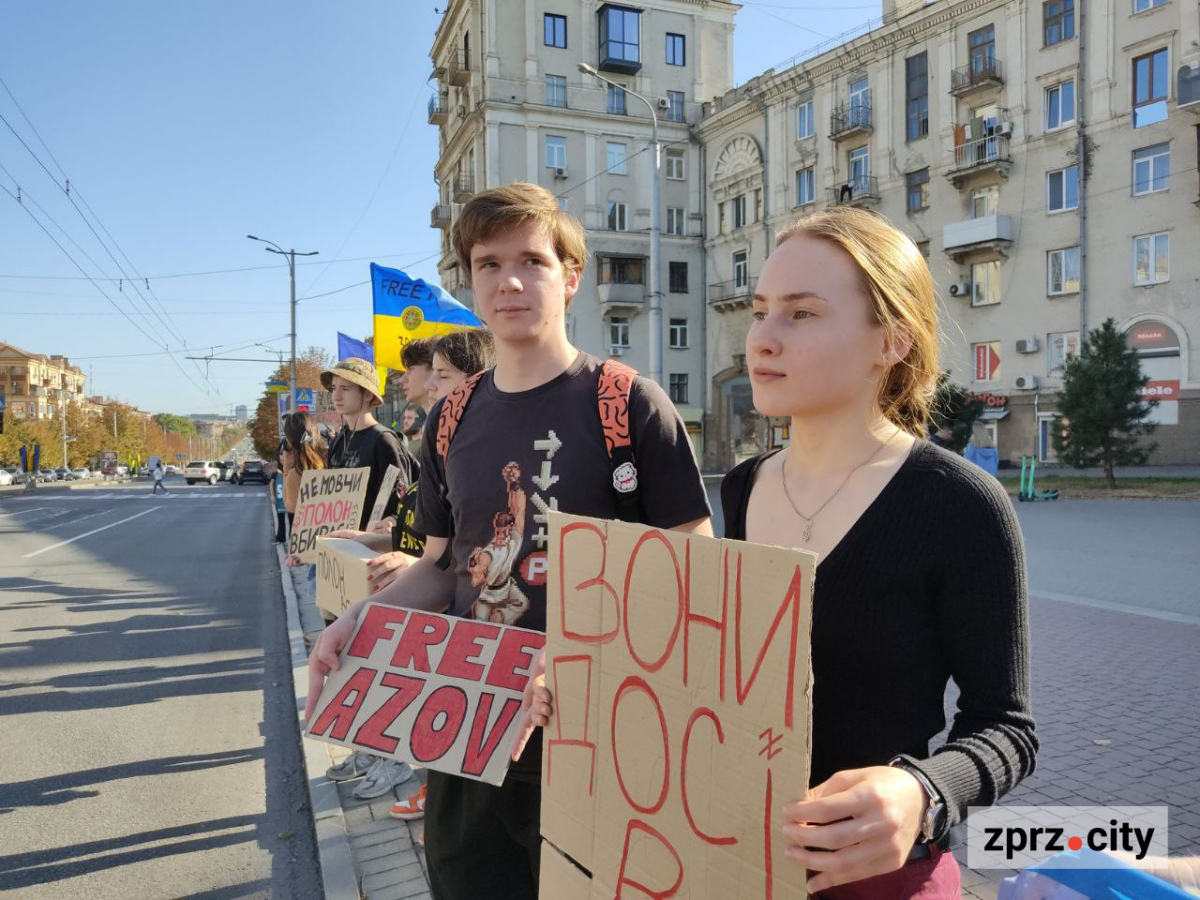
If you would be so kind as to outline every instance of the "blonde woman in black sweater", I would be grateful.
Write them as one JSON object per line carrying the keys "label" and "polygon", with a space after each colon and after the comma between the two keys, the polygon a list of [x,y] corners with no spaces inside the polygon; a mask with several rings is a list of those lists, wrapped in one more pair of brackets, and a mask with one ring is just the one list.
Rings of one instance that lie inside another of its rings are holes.
{"label": "blonde woman in black sweater", "polygon": [[[968,806],[992,804],[1033,771],[1037,745],[1029,701],[1027,597],[1022,539],[1009,500],[994,478],[926,440],[929,406],[939,370],[937,308],[930,272],[912,240],[873,213],[845,207],[814,214],[782,233],[759,278],[746,350],[756,409],[767,416],[791,418],[791,446],[747,461],[730,472],[721,488],[728,537],[808,549],[818,554],[813,623],[813,753],[810,785],[796,785],[796,801],[784,809],[789,859],[808,870],[810,893],[832,900],[946,900],[960,896],[958,867],[943,847],[948,829],[965,817]],[[961,691],[953,727],[944,745],[929,746],[944,726],[943,696],[950,677]]]}

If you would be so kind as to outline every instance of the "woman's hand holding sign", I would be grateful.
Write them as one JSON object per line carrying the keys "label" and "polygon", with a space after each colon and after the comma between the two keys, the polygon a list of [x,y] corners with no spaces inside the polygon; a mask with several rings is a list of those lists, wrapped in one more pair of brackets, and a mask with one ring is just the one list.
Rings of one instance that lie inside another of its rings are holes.
{"label": "woman's hand holding sign", "polygon": [[339,654],[352,637],[356,626],[360,604],[355,604],[320,633],[310,655],[308,663],[308,674],[309,682],[304,717],[306,722],[310,721],[328,674],[339,669],[341,665]]}
{"label": "woman's hand holding sign", "polygon": [[914,776],[898,767],[875,766],[838,772],[826,781],[809,790],[808,799],[784,806],[785,832],[790,844],[785,852],[794,863],[818,874],[808,880],[808,889],[811,893],[893,871],[904,865],[920,831],[920,820],[927,803],[924,789]]}
{"label": "woman's hand holding sign", "polygon": [[547,725],[553,713],[552,697],[545,685],[545,648],[536,655],[531,668],[529,679],[525,687],[522,702],[520,723],[513,746],[512,761],[518,761],[535,728]]}
{"label": "woman's hand holding sign", "polygon": [[373,592],[377,592],[393,583],[400,574],[405,571],[415,563],[417,558],[397,550],[379,555],[367,561],[368,579]]}

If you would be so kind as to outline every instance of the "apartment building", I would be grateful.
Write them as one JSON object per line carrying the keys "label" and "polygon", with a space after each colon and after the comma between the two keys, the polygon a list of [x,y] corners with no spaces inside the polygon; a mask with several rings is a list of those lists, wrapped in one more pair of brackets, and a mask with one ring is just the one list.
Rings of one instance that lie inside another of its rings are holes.
{"label": "apartment building", "polygon": [[819,48],[712,101],[697,128],[706,162],[707,397],[705,463],[721,470],[781,439],[785,424],[765,421],[752,407],[743,349],[755,280],[779,230],[795,217],[825,205],[854,204],[877,210],[908,233],[926,256],[938,286],[944,324],[943,364],[954,380],[982,396],[1003,460],[1031,454],[1053,462],[1052,434],[1061,421],[1054,404],[1066,357],[1077,352],[1080,333],[1112,317],[1140,355],[1157,407],[1154,463],[1200,464],[1200,365],[1188,352],[1191,336],[1200,336],[1200,214],[1197,156],[1200,145],[1200,6],[1190,0],[1108,0],[1077,7],[1076,0],[975,0],[887,3],[882,18],[842,41]]}
{"label": "apartment building", "polygon": [[[700,453],[705,396],[704,152],[692,130],[701,117],[701,100],[725,93],[731,87],[733,18],[738,6],[721,0],[657,0],[618,4],[581,3],[576,0],[453,0],[447,7],[430,52],[438,91],[429,101],[429,121],[439,126],[439,158],[434,175],[441,195],[431,214],[431,226],[442,230],[441,284],[469,305],[470,296],[448,236],[459,207],[478,190],[518,180],[540,184],[559,196],[560,205],[578,217],[586,228],[591,258],[581,287],[570,307],[567,327],[574,344],[601,357],[617,357],[646,373],[650,363],[649,266],[653,156],[648,150],[655,116],[660,144],[661,285],[663,385],[680,410]],[[595,68],[612,85],[579,70],[581,63]]]}
{"label": "apartment building", "polygon": [[57,419],[60,414],[59,404],[84,402],[85,375],[79,367],[72,365],[66,356],[35,353],[5,342],[0,342],[0,394],[4,399],[3,408],[9,419]]}

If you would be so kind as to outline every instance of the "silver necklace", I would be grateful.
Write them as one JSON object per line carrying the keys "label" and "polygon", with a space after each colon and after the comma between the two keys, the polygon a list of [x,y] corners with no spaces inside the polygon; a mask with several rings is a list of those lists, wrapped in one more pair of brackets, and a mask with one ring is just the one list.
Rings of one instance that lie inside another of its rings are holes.
{"label": "silver necklace", "polygon": [[870,463],[893,441],[901,429],[897,429],[893,435],[872,453],[868,459],[851,470],[845,477],[828,499],[809,516],[804,515],[800,510],[791,496],[787,481],[786,468],[786,463],[790,456],[790,447],[781,470],[784,492],[787,499],[796,514],[804,523],[803,540],[807,542],[811,537],[812,529],[815,519],[826,506],[837,496],[848,481],[856,472]]}

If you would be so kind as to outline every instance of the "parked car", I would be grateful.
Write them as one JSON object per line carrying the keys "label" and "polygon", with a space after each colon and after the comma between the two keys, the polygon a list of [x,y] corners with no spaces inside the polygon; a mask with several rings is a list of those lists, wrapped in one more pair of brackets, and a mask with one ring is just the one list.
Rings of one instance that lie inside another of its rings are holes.
{"label": "parked car", "polygon": [[14,476],[8,470],[0,470],[0,486],[7,486],[12,485]]}
{"label": "parked car", "polygon": [[69,468],[61,467],[57,467],[54,471],[58,479],[64,481],[70,481],[75,480],[75,477]]}
{"label": "parked car", "polygon": [[114,476],[118,475],[118,466],[112,462],[103,464],[101,471],[102,476]]}
{"label": "parked car", "polygon": [[192,485],[199,481],[206,481],[211,485],[215,485],[226,477],[222,468],[223,464],[215,461],[189,461],[185,467],[183,473],[188,485]]}
{"label": "parked car", "polygon": [[92,477],[92,471],[87,467],[78,467],[72,470],[72,473],[75,479],[82,480]]}
{"label": "parked car", "polygon": [[244,484],[250,481],[256,481],[263,484],[267,484],[269,480],[263,461],[259,460],[247,460],[241,464],[237,475],[238,483]]}
{"label": "parked car", "polygon": [[173,464],[169,464],[164,467],[164,473],[167,475],[176,475],[180,474],[180,468]]}
{"label": "parked car", "polygon": [[58,480],[58,475],[54,469],[46,469],[37,471],[37,480],[44,483],[54,482]]}

